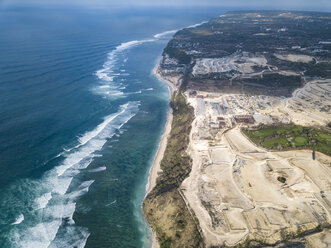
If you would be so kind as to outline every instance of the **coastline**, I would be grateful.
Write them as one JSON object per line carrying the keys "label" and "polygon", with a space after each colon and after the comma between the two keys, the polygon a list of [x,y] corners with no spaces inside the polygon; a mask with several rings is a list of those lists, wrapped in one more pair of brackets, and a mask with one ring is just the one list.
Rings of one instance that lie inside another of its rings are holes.
{"label": "coastline", "polygon": [[152,166],[151,167],[149,173],[148,183],[146,189],[146,195],[152,191],[156,184],[156,180],[158,176],[158,174],[161,170],[160,165],[160,163],[162,159],[167,145],[168,135],[170,134],[172,121],[173,117],[172,112],[172,110],[169,106],[169,109],[167,113],[167,118],[163,133],[158,146],[158,149],[155,155]]}
{"label": "coastline", "polygon": [[[165,150],[167,146],[168,137],[171,131],[171,127],[173,118],[173,111],[170,105],[167,113],[166,122],[164,126],[164,130],[161,138],[159,142],[157,150],[151,167],[149,171],[148,181],[146,186],[146,190],[145,197],[149,194],[156,185],[156,181],[158,177],[158,173],[161,172],[160,164],[163,158]],[[162,77],[158,72],[159,68],[160,62],[162,58],[160,58],[153,70],[153,74],[163,83],[167,84],[170,94],[170,99],[176,89],[174,85],[168,80]],[[160,246],[155,233],[152,228],[152,248],[159,248]]]}
{"label": "coastline", "polygon": [[[167,144],[168,136],[170,133],[173,116],[171,107],[169,105],[169,108],[167,114],[167,118],[162,136],[159,142],[158,148],[154,158],[153,161],[152,165],[149,171],[148,183],[146,186],[146,196],[150,193],[155,186],[156,184],[156,180],[158,176],[158,174],[161,170],[160,165],[160,163],[163,157]],[[167,84],[170,92],[170,98],[175,91],[175,88],[173,84],[169,81],[161,76],[158,71],[160,60],[159,61],[156,65],[153,71],[153,74],[162,82]]]}
{"label": "coastline", "polygon": [[[155,155],[152,166],[151,167],[149,172],[148,183],[146,186],[146,192],[145,197],[150,193],[155,186],[156,185],[156,181],[158,177],[158,173],[161,172],[160,163],[163,158],[164,153],[166,148],[168,139],[168,135],[170,134],[172,121],[173,117],[172,112],[172,108],[171,110],[170,106],[167,115],[167,119],[161,139],[158,146],[158,149]],[[155,233],[153,229],[152,230],[152,248],[159,248],[160,246]]]}
{"label": "coastline", "polygon": [[[172,94],[171,101],[171,107],[174,111],[169,113],[172,118],[166,124],[163,136],[161,138],[156,156],[151,167],[149,177],[149,183],[146,187],[147,193],[143,205],[143,210],[145,218],[152,229],[151,247],[199,247],[203,247],[203,242],[202,237],[194,220],[182,196],[179,191],[179,186],[182,182],[189,172],[191,167],[189,154],[186,153],[188,146],[187,141],[190,131],[193,118],[193,108],[188,105],[185,97],[181,90],[180,85],[184,79],[183,74],[163,72],[159,62],[154,70],[154,75],[158,77],[162,82],[167,83]],[[161,159],[166,159],[166,163],[162,164],[162,169],[167,173],[158,173]],[[179,164],[182,169],[171,171],[173,166]],[[168,136],[166,130],[170,130]],[[156,186],[152,185],[155,181]],[[181,93],[176,94],[177,91]]]}

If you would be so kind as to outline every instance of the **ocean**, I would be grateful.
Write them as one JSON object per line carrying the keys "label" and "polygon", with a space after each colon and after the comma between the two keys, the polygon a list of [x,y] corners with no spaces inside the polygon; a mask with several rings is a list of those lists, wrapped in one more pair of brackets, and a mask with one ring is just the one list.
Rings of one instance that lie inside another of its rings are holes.
{"label": "ocean", "polygon": [[156,78],[152,72],[168,41],[176,30],[207,20],[224,12],[216,8],[97,8],[49,6],[4,6],[0,6],[0,198],[0,248],[22,247],[26,248],[85,247],[149,247],[151,243],[151,232],[143,217],[141,207],[145,193],[149,170],[162,134],[169,102],[169,92],[167,86]]}

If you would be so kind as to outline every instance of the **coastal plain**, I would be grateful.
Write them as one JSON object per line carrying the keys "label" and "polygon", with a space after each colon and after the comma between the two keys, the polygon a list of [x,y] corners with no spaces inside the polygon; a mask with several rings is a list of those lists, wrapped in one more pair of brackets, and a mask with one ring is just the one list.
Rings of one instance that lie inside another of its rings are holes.
{"label": "coastal plain", "polygon": [[[165,49],[157,71],[160,77],[175,87],[171,104],[175,115],[166,150],[156,184],[147,197],[144,206],[145,216],[155,232],[161,247],[331,247],[331,159],[330,155],[331,139],[331,37],[330,27],[331,15],[327,13],[270,11],[230,12],[198,26],[184,29],[176,33]],[[176,134],[176,122],[187,128]],[[170,159],[167,150],[172,149],[174,160]],[[187,109],[181,119],[179,108]],[[178,134],[181,140],[178,148]]]}

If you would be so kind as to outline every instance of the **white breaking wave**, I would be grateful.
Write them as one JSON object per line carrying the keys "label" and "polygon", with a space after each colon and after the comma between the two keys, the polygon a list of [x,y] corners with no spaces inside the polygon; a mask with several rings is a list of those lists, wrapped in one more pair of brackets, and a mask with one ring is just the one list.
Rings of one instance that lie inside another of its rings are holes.
{"label": "white breaking wave", "polygon": [[204,24],[208,22],[209,21],[206,21],[196,24],[188,26],[187,28],[192,28],[197,27]]}
{"label": "white breaking wave", "polygon": [[107,168],[104,166],[94,169],[89,170],[87,171],[93,173],[98,172],[105,171]]}
{"label": "white breaking wave", "polygon": [[50,199],[52,198],[51,193],[51,192],[47,193],[44,194],[40,197],[35,200],[36,204],[37,202],[38,208],[36,209],[41,209],[46,207]]}
{"label": "white breaking wave", "polygon": [[[79,189],[73,192],[67,194],[67,196],[71,199],[76,199],[82,195],[88,192],[90,185],[95,181],[93,180],[88,180],[90,181],[86,181],[82,183],[79,187]],[[72,220],[72,216],[69,217],[71,217],[70,220]],[[73,214],[74,210],[72,213]]]}
{"label": "white breaking wave", "polygon": [[[93,160],[95,156],[95,152],[99,151],[112,136],[117,132],[138,112],[140,102],[129,102],[120,106],[118,113],[107,116],[94,130],[87,132],[79,138],[80,146],[72,149],[65,155],[66,157],[61,164],[45,174],[40,183],[40,187],[46,190],[39,197],[35,199],[36,207],[35,211],[42,213],[42,218],[36,220],[40,222],[23,230],[14,230],[13,234],[15,247],[37,248],[58,247],[84,247],[89,234],[86,228],[79,227],[74,225],[73,215],[76,207],[76,199],[87,192],[94,181],[92,180],[81,182],[78,186],[76,180],[73,184],[73,179],[82,169],[86,169]],[[13,224],[20,224],[25,218],[21,214]],[[61,232],[60,238],[56,237],[61,227]],[[107,169],[105,167],[97,168],[99,171]],[[61,226],[64,220],[69,225]],[[69,238],[68,231],[73,232]]]}
{"label": "white breaking wave", "polygon": [[99,79],[103,81],[109,82],[113,82],[114,77],[120,75],[117,73],[113,73],[114,65],[115,67],[116,62],[118,62],[118,56],[124,51],[139,45],[147,42],[151,42],[156,41],[153,39],[148,39],[144,40],[136,40],[123,43],[118,46],[108,54],[108,57],[106,62],[104,63],[103,68],[97,71],[96,74]]}
{"label": "white breaking wave", "polygon": [[74,229],[69,227],[68,227],[66,231],[68,236],[68,239],[66,240],[58,241],[55,243],[53,245],[53,243],[47,248],[58,248],[63,247],[84,248],[88,237],[89,237],[90,234],[88,233],[87,229],[82,229],[79,235],[79,239],[77,236],[78,236]]}
{"label": "white breaking wave", "polygon": [[85,144],[93,138],[97,136],[107,125],[117,117],[125,112],[126,108],[127,108],[128,104],[124,104],[126,105],[123,105],[122,110],[117,113],[111,115],[104,118],[104,121],[100,124],[93,130],[84,134],[83,136],[79,138],[81,145],[83,145]]}
{"label": "white breaking wave", "polygon": [[171,31],[167,31],[157,34],[154,35],[154,38],[159,38],[169,35],[169,34],[173,34],[177,32],[179,30],[169,30]]}
{"label": "white breaking wave", "polygon": [[124,91],[120,91],[126,88],[122,85],[123,79],[119,82],[114,82],[115,78],[121,76],[129,76],[129,73],[124,73],[126,70],[118,68],[119,62],[126,63],[127,59],[125,56],[125,52],[132,48],[148,42],[152,42],[156,39],[147,39],[143,40],[136,40],[123,43],[116,47],[115,49],[108,53],[107,60],[104,64],[102,69],[99,70],[95,73],[99,80],[102,85],[94,89],[94,93],[113,98],[125,97]]}
{"label": "white breaking wave", "polygon": [[32,248],[41,248],[48,247],[51,243],[51,242],[55,237],[59,227],[61,223],[61,220],[53,220],[55,221],[40,223],[35,226],[31,228],[30,228],[23,233],[22,234],[25,240],[17,242],[17,246],[19,247]]}
{"label": "white breaking wave", "polygon": [[117,96],[124,95],[124,92],[118,91],[108,91],[105,93],[111,96]]}
{"label": "white breaking wave", "polygon": [[22,214],[21,214],[16,218],[15,222],[14,222],[10,225],[17,225],[21,223],[21,221],[22,223],[24,219],[24,215]]}
{"label": "white breaking wave", "polygon": [[[96,155],[110,138],[114,136],[119,136],[120,130],[138,111],[140,102],[129,102],[120,107],[118,112],[105,117],[103,121],[94,129],[86,133],[78,138],[78,145],[70,149],[64,147],[64,152],[56,157],[64,156],[64,160],[57,166],[53,169],[47,172],[38,183],[40,187],[38,195],[34,200],[35,204],[36,219],[30,225],[27,221],[13,229],[13,247],[40,248],[77,247],[83,248],[89,235],[88,229],[74,225],[73,217],[76,207],[76,203],[77,198],[86,193],[94,181],[92,180],[81,182],[75,176],[88,167]],[[108,54],[107,59],[102,68],[95,73],[100,81],[100,85],[97,85],[95,92],[102,94],[104,97],[113,96],[122,97],[125,93],[121,90],[125,90],[124,79],[118,80],[121,82],[115,82],[115,78],[131,75],[121,68],[118,63],[122,64],[127,62],[127,57],[125,52],[132,48],[148,42],[153,42],[165,36],[176,32],[176,29],[153,35],[153,39],[137,40],[123,43],[118,46]],[[18,225],[24,221],[24,215],[20,214],[12,225]],[[88,172],[97,172],[106,170],[105,166],[93,169]],[[115,204],[117,200],[114,200],[110,205]],[[24,229],[19,229],[22,225]],[[115,181],[119,179],[112,179]],[[62,225],[66,223],[69,225]]]}
{"label": "white breaking wave", "polygon": [[[125,97],[125,93],[122,90],[126,88],[122,85],[123,79],[119,80],[121,82],[115,82],[117,77],[122,76],[129,76],[129,73],[123,73],[127,70],[119,68],[119,65],[122,65],[127,62],[127,58],[125,52],[132,48],[136,47],[145,43],[152,42],[171,34],[174,34],[178,30],[170,30],[161,33],[155,34],[152,39],[135,40],[123,43],[119,45],[107,55],[107,60],[104,64],[102,68],[94,73],[100,81],[101,86],[99,86],[93,90],[96,93],[104,96],[105,97],[117,98],[120,97]],[[114,90],[108,90],[109,88]]]}
{"label": "white breaking wave", "polygon": [[[78,138],[81,144],[81,148],[70,154],[63,162],[60,166],[56,167],[56,171],[58,176],[62,176],[65,171],[74,165],[77,164],[88,157],[94,152],[101,149],[108,139],[112,137],[115,133],[115,131],[121,128],[128,121],[135,115],[138,110],[139,102],[127,102],[129,103],[120,106],[120,110],[116,113],[109,116],[105,117],[103,122],[100,124],[93,130],[84,134],[84,135]],[[122,123],[116,125],[110,125],[119,118],[121,118]]]}
{"label": "white breaking wave", "polygon": [[[154,39],[132,40],[134,41],[125,42],[116,47],[115,49],[108,53],[108,57],[106,62],[104,63],[103,68],[97,71],[96,74],[99,79],[108,82],[113,82],[115,76],[119,76],[121,74],[119,73],[114,73],[114,67],[116,63],[117,61],[118,63],[118,56],[125,51],[142,44],[149,42],[153,42],[160,38],[161,38],[170,34],[174,34],[179,30],[169,30],[153,35]],[[189,26],[187,27],[189,28],[196,27],[203,24],[208,22],[205,21],[200,23]],[[123,62],[127,62],[127,58],[123,58]],[[120,72],[125,72],[125,70],[121,68]]]}
{"label": "white breaking wave", "polygon": [[115,200],[110,203],[105,206],[110,206],[116,203],[118,201],[116,200]]}
{"label": "white breaking wave", "polygon": [[111,86],[109,85],[102,85],[98,87],[102,89],[107,88],[111,88]]}

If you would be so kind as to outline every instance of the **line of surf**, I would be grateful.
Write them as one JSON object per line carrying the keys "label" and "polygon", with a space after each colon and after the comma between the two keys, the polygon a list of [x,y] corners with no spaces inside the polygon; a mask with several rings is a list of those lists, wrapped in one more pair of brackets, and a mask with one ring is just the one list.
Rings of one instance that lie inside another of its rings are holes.
{"label": "line of surf", "polygon": [[100,80],[108,82],[113,82],[114,77],[112,69],[113,69],[117,60],[118,55],[124,51],[147,42],[151,42],[156,41],[153,39],[146,39],[142,40],[135,40],[127,42],[125,42],[116,47],[115,49],[108,53],[108,57],[106,62],[104,63],[103,68],[97,71],[96,75]]}
{"label": "line of surf", "polygon": [[[113,137],[138,111],[140,103],[136,101],[132,101],[120,106],[118,111],[114,114],[105,117],[103,121],[93,130],[80,137],[84,142],[79,148],[71,150],[66,156],[62,163],[44,175],[40,180],[37,187],[42,191],[35,200],[35,217],[42,213],[43,219],[35,219],[36,223],[32,227],[29,223],[25,223],[23,214],[19,215],[13,225],[18,226],[14,231],[13,236],[16,240],[13,240],[14,247],[20,247],[33,248],[38,247],[43,248],[56,246],[56,242],[67,242],[65,229],[70,228],[71,232],[75,233],[74,237],[70,237],[69,241],[81,244],[75,247],[83,247],[89,234],[86,228],[79,227],[74,225],[73,217],[76,207],[76,199],[88,192],[89,188],[94,181],[93,180],[85,181],[72,185],[72,181],[75,177],[82,169],[86,169],[90,164],[95,156],[95,152],[99,151],[111,137]],[[60,229],[63,236],[62,240],[57,235]],[[63,220],[66,220],[68,227],[63,227]],[[74,247],[72,243],[68,244],[64,247]],[[105,170],[104,166],[98,170]],[[25,224],[21,227],[19,227],[21,223]]]}
{"label": "line of surf", "polygon": [[[92,130],[77,138],[79,144],[59,155],[65,157],[62,163],[49,172],[45,174],[39,183],[43,190],[35,200],[35,211],[43,213],[43,218],[37,223],[32,226],[27,226],[23,229],[17,229],[14,235],[15,239],[14,243],[19,247],[53,247],[60,239],[56,236],[62,228],[64,218],[70,224],[70,228],[77,228],[77,240],[74,241],[77,247],[84,247],[89,234],[87,229],[79,227],[74,225],[73,217],[76,207],[76,199],[87,192],[94,181],[93,180],[82,182],[77,186],[72,187],[72,181],[75,177],[82,169],[86,169],[90,164],[95,156],[95,152],[100,150],[108,140],[115,135],[117,130],[119,130],[138,112],[139,102],[129,102],[120,107],[119,111],[111,115],[105,117],[103,121]],[[122,94],[125,87],[119,83],[114,82],[114,78],[122,74],[122,70],[116,71],[119,62],[125,63],[127,59],[125,58],[126,52],[135,47],[150,42],[154,42],[175,33],[178,30],[171,30],[156,34],[151,39],[135,40],[123,43],[119,45],[113,50],[108,53],[107,59],[102,68],[95,73],[100,82],[101,86],[104,85],[103,89],[112,88],[116,89],[118,94]],[[19,226],[25,222],[24,217],[21,213],[13,224]],[[97,172],[105,170],[105,166],[92,170],[89,172]],[[73,243],[65,245],[72,248]],[[60,242],[66,242],[63,238]],[[113,204],[117,203],[115,198]],[[45,192],[45,188],[49,190]],[[70,240],[74,240],[72,236]]]}
{"label": "line of surf", "polygon": [[124,113],[128,104],[125,104],[119,112],[111,115],[104,118],[104,121],[100,124],[93,130],[84,134],[83,136],[79,137],[79,139],[80,145],[78,146],[84,145],[92,139],[101,133],[107,125],[112,122],[115,118]]}
{"label": "line of surf", "polygon": [[[119,69],[119,64],[126,63],[127,59],[126,56],[126,52],[133,48],[146,43],[154,42],[177,32],[177,30],[170,30],[155,34],[152,38],[139,40],[135,40],[122,43],[117,46],[113,50],[108,53],[106,62],[105,62],[100,70],[97,70],[95,74],[99,80],[100,85],[96,88],[94,90],[95,93],[102,95],[106,97],[116,98],[125,97],[126,95],[123,90],[125,90],[125,86],[123,84],[123,80],[116,82],[116,78],[120,76],[124,76],[123,70]],[[138,94],[142,92],[132,92]]]}
{"label": "line of surf", "polygon": [[154,35],[153,37],[158,39],[168,35],[176,33],[178,30],[170,30],[168,31],[167,31],[160,33]]}

